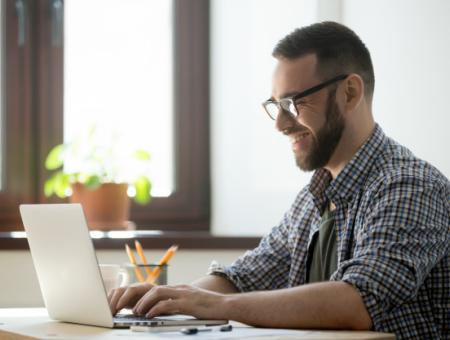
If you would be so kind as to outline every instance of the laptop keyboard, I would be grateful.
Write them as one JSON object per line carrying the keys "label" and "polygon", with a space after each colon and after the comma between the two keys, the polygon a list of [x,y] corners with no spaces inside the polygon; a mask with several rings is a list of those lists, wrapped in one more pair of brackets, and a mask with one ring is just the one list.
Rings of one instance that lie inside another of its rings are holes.
{"label": "laptop keyboard", "polygon": [[153,320],[149,319],[144,316],[140,316],[132,314],[118,314],[113,318],[114,322],[121,323],[125,323],[135,325],[150,325],[153,323],[157,323]]}

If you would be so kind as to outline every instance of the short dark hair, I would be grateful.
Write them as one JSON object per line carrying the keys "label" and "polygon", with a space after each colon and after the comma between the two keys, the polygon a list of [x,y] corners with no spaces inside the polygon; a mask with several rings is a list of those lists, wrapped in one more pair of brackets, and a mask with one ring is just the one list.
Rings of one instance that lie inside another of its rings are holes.
{"label": "short dark hair", "polygon": [[325,22],[317,23],[297,29],[279,41],[273,51],[272,55],[277,58],[295,59],[311,53],[316,54],[318,62],[318,67],[317,71],[320,77],[326,78],[335,76],[341,74],[355,73],[361,76],[364,82],[365,90],[365,96],[371,99],[374,91],[375,79],[372,63],[369,51],[365,45],[355,32],[343,25],[335,22],[327,21]]}

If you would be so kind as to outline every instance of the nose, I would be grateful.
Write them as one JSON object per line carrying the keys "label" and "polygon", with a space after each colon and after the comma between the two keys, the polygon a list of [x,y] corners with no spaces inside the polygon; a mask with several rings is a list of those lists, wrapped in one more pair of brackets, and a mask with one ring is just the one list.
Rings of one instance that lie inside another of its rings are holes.
{"label": "nose", "polygon": [[281,132],[289,131],[292,127],[294,127],[296,123],[296,119],[288,112],[287,112],[281,108],[279,108],[279,110],[275,123],[277,130]]}

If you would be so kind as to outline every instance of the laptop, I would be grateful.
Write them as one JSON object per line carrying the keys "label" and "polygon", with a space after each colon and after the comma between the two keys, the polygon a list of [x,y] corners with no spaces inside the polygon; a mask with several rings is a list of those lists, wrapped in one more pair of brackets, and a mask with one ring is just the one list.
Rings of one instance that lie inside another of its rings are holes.
{"label": "laptop", "polygon": [[34,265],[45,304],[50,318],[66,322],[112,328],[125,328],[135,325],[152,327],[171,326],[180,326],[217,325],[226,324],[228,320],[202,320],[186,315],[172,315],[148,319],[130,314],[113,316],[110,310],[104,285],[96,256],[81,204],[25,204],[20,206],[20,212],[25,229]]}

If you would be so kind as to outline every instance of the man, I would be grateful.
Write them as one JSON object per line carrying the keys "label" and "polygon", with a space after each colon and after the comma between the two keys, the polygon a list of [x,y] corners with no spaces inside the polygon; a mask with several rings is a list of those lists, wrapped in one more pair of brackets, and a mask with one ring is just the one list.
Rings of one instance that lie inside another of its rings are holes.
{"label": "man", "polygon": [[262,240],[257,248],[246,253],[229,267],[213,267],[210,274],[190,285],[154,287],[147,283],[114,290],[108,298],[114,314],[123,307],[133,308],[134,313],[151,317],[166,313],[185,313],[201,318],[230,319],[257,326],[292,328],[322,328],[370,330],[394,332],[398,338],[414,338],[435,339],[450,337],[450,232],[450,186],[448,180],[432,166],[414,157],[410,151],[387,137],[373,119],[371,108],[374,86],[374,75],[369,51],[356,34],[345,26],[329,21],[295,30],[279,42],[273,54],[278,61],[274,74],[272,96],[263,105],[270,118],[275,120],[277,129],[290,138],[297,165],[303,170],[315,172],[308,186],[301,190],[292,206],[280,223]]}

